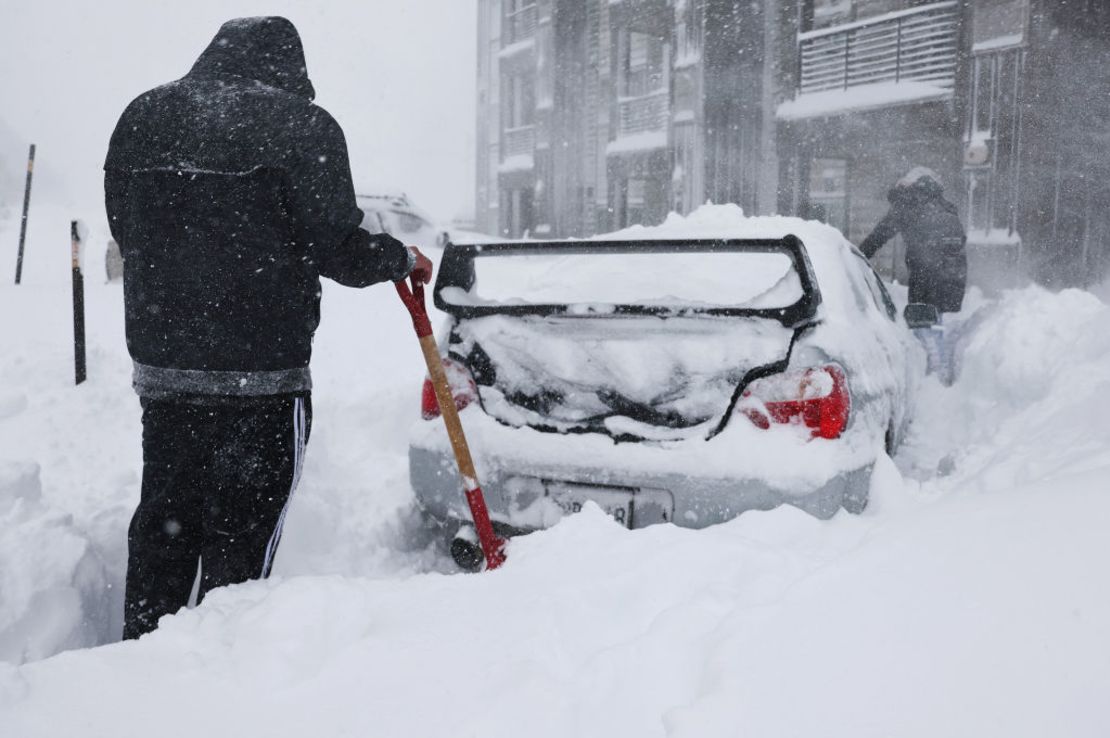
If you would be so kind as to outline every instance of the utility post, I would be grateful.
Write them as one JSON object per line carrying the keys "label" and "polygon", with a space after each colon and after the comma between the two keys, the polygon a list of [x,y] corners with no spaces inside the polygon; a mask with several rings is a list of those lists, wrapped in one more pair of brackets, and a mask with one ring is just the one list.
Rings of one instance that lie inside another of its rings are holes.
{"label": "utility post", "polygon": [[16,285],[20,284],[26,232],[27,226],[29,205],[32,183],[33,167],[36,148],[35,144],[31,144],[29,152],[22,215],[16,267],[15,282]]}
{"label": "utility post", "polygon": [[78,220],[71,220],[71,255],[73,306],[74,348],[75,366],[75,384],[79,385],[86,380],[86,355],[83,277],[81,269],[81,246],[86,230]]}

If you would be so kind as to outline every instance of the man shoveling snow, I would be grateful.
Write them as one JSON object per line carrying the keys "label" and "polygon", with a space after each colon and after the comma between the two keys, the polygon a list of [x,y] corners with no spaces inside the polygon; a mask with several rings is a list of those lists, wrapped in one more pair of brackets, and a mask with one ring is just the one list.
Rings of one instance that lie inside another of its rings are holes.
{"label": "man shoveling snow", "polygon": [[319,321],[320,276],[357,288],[413,275],[424,283],[430,279],[431,261],[388,235],[361,230],[343,131],[328,113],[314,104],[300,39],[292,23],[282,17],[238,18],[225,23],[185,77],[142,94],[127,107],[114,131],[105,165],[105,195],[110,226],[123,255],[127,344],[134,363],[134,386],[142,401],[144,466],[141,499],[130,525],[124,636],[132,639],[155,628],[159,618],[187,604],[200,565],[199,598],[212,588],[269,575],[288,503],[299,476],[311,422],[309,362],[313,335]]}

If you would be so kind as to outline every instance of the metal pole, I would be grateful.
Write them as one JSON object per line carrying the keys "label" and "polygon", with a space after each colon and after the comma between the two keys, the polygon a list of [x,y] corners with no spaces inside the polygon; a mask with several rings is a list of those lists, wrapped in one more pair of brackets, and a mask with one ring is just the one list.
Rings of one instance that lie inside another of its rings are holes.
{"label": "metal pole", "polygon": [[21,283],[21,275],[28,216],[29,202],[32,184],[33,167],[36,147],[35,144],[30,144],[26,180],[19,242],[16,268],[15,281],[17,285]]}
{"label": "metal pole", "polygon": [[73,312],[74,344],[75,368],[75,384],[80,385],[86,378],[86,359],[83,278],[81,267],[80,251],[81,247],[81,235],[78,220],[71,220],[71,241]]}
{"label": "metal pole", "polygon": [[1022,193],[1021,187],[1022,155],[1021,143],[1023,123],[1023,113],[1022,108],[1024,64],[1025,52],[1018,50],[1016,60],[1014,102],[1015,114],[1014,133],[1011,150],[1012,172],[1012,181],[1010,225],[1010,233],[1018,232],[1019,238],[1018,265],[1020,269],[1024,268],[1026,247],[1025,240],[1021,236],[1018,220],[1021,209],[1018,201]]}

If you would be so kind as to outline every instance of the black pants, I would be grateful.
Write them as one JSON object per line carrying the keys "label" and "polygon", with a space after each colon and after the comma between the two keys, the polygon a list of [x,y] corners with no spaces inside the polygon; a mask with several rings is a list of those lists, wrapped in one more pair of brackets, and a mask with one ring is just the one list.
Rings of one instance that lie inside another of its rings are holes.
{"label": "black pants", "polygon": [[200,566],[199,597],[215,587],[268,576],[279,543],[289,498],[297,483],[311,423],[311,404],[308,396],[276,396],[232,404],[199,404],[181,401],[143,399],[143,473],[141,499],[130,524],[128,569],[126,582],[124,638],[135,638],[154,629],[160,616],[175,612],[187,604]]}

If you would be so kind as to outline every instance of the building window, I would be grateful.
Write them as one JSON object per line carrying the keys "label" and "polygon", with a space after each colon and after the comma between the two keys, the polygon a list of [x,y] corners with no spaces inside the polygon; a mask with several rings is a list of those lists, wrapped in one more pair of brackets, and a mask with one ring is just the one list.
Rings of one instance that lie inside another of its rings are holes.
{"label": "building window", "polygon": [[622,96],[633,97],[645,95],[664,88],[665,84],[664,68],[665,54],[663,41],[658,37],[633,31],[625,32],[625,40],[620,68],[620,91]]}
{"label": "building window", "polygon": [[[802,0],[802,28],[807,31],[821,29],[884,15],[896,11],[904,11],[934,4],[939,0]],[[978,3],[1007,2],[1025,2],[1025,0],[972,0],[972,4]]]}
{"label": "building window", "polygon": [[852,19],[853,9],[853,0],[812,0],[812,16],[810,27],[816,29],[843,23]]}
{"label": "building window", "polygon": [[500,205],[497,196],[496,184],[498,180],[498,169],[500,161],[500,144],[495,141],[489,146],[487,154],[487,166],[486,181],[493,184],[489,186],[489,198],[488,207],[491,209],[497,209]]}
{"label": "building window", "polygon": [[697,62],[700,58],[703,41],[702,37],[704,8],[701,2],[689,2],[681,12],[675,28],[676,58],[676,64],[682,66]]}
{"label": "building window", "polygon": [[835,227],[846,234],[848,230],[848,162],[844,159],[835,159],[822,158],[812,160],[810,165],[809,188],[809,210],[807,217],[824,222]]}
{"label": "building window", "polygon": [[524,40],[534,35],[536,30],[537,10],[535,0],[504,0],[504,22],[503,39],[504,45],[510,45]]}
{"label": "building window", "polygon": [[529,187],[522,187],[502,190],[502,200],[503,223],[502,236],[510,238],[521,238],[526,236],[534,227],[533,189]]}
{"label": "building window", "polygon": [[682,214],[687,214],[697,206],[700,193],[695,191],[696,161],[695,156],[696,134],[694,123],[677,123],[674,127],[674,144],[673,148],[674,162],[672,173],[673,210]]}
{"label": "building window", "polygon": [[640,178],[629,178],[627,182],[625,216],[625,226],[636,224],[642,224],[644,221],[648,180]]}
{"label": "building window", "polygon": [[968,127],[965,133],[965,172],[967,177],[968,217],[969,230],[995,233],[1002,231],[1009,235],[1015,234],[1019,180],[1017,155],[1021,125],[1019,103],[1022,82],[1023,52],[1020,48],[993,53],[977,55],[973,61],[969,106]]}
{"label": "building window", "polygon": [[504,106],[507,128],[517,128],[534,124],[536,103],[535,98],[535,84],[533,75],[526,74],[509,74],[506,78]]}
{"label": "building window", "polygon": [[502,0],[504,4],[505,12],[508,15],[512,15],[523,12],[536,5],[536,0]]}
{"label": "building window", "polygon": [[974,48],[984,45],[999,45],[1012,46],[1015,39],[1019,44],[1025,36],[1029,13],[1028,0],[978,0],[972,4],[971,40]]}

